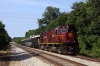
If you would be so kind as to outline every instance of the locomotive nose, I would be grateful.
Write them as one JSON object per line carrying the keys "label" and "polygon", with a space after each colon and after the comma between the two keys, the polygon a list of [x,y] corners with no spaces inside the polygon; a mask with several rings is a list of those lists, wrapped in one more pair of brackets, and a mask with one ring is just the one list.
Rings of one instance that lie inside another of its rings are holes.
{"label": "locomotive nose", "polygon": [[66,33],[62,33],[63,37],[62,39],[63,39],[64,44],[68,43],[72,43],[75,42],[74,37],[74,33],[72,32],[68,32]]}
{"label": "locomotive nose", "polygon": [[68,38],[69,36],[71,38],[73,35],[70,31],[68,34]]}
{"label": "locomotive nose", "polygon": [[74,32],[68,32],[67,35],[67,42],[71,43],[75,42]]}

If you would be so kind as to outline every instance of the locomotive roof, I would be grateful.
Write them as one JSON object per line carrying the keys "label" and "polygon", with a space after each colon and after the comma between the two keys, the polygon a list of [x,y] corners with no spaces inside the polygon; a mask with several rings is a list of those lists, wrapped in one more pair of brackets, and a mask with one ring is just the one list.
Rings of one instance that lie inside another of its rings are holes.
{"label": "locomotive roof", "polygon": [[32,40],[29,38],[24,38],[26,39],[22,39],[21,41]]}
{"label": "locomotive roof", "polygon": [[41,36],[39,35],[37,35],[30,38],[36,38]]}
{"label": "locomotive roof", "polygon": [[[75,30],[76,29],[75,26],[67,24],[63,25],[61,25],[55,28],[51,29],[52,30],[56,30],[60,28],[67,27],[66,29],[70,29],[71,28]],[[40,34],[44,33],[49,32],[47,31],[51,31],[49,30],[44,32],[43,32]]]}
{"label": "locomotive roof", "polygon": [[27,41],[28,39],[28,41],[32,39],[30,38],[36,38],[41,36],[39,35],[35,35],[35,36],[28,38],[23,39],[20,41]]}

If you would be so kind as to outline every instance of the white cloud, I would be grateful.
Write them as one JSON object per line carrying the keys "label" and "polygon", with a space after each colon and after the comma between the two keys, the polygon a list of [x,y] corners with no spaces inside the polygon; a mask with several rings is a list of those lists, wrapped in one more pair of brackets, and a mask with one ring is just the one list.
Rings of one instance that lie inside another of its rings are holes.
{"label": "white cloud", "polygon": [[45,1],[47,2],[38,1],[40,2],[36,1],[24,0],[2,0],[4,1],[11,2],[19,4],[29,5],[36,6],[42,6],[43,7],[52,6],[60,8],[65,8],[65,6],[58,4],[52,3]]}
{"label": "white cloud", "polygon": [[4,19],[0,19],[0,21],[1,21],[4,22],[2,21],[7,22],[37,22],[37,20],[31,19],[8,19],[2,18]]}
{"label": "white cloud", "polygon": [[0,16],[0,20],[8,22],[14,21],[13,22],[17,21],[18,22],[37,22],[38,17],[41,17],[39,15],[35,15],[27,14],[3,14],[5,15],[1,14]]}

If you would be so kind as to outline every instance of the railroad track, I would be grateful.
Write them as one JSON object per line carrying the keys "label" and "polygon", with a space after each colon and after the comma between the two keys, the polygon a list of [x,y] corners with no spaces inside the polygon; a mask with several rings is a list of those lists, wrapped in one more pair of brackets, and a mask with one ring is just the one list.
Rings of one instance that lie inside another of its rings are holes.
{"label": "railroad track", "polygon": [[55,66],[85,66],[87,65],[83,64],[69,60],[58,56],[47,53],[43,52],[44,51],[39,51],[33,48],[22,46],[17,46],[24,50],[33,55],[34,56],[35,56],[41,59],[46,62],[48,62],[54,65]]}
{"label": "railroad track", "polygon": [[79,58],[91,61],[98,62],[100,63],[100,58],[95,58],[86,56],[78,55],[74,57]]}

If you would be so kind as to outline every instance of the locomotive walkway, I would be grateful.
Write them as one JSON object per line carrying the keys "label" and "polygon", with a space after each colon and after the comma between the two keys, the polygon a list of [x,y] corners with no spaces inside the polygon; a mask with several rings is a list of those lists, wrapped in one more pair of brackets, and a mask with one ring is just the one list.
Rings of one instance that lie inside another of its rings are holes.
{"label": "locomotive walkway", "polygon": [[21,49],[13,45],[12,44],[11,51],[12,51],[11,54],[11,61],[9,66],[50,66],[50,64],[48,64],[42,61],[35,56],[33,56]]}

